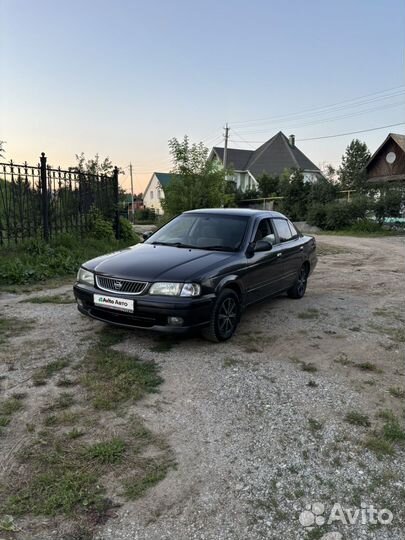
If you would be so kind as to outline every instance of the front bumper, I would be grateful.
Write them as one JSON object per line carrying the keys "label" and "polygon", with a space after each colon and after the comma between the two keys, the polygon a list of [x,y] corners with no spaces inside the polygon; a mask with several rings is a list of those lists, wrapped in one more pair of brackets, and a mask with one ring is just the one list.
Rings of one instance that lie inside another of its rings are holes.
{"label": "front bumper", "polygon": [[[90,286],[76,284],[73,288],[75,297],[78,302],[78,311],[90,317],[114,325],[133,328],[140,328],[169,333],[184,333],[192,329],[203,327],[209,324],[215,298],[214,294],[196,298],[190,298],[155,296],[142,295],[136,296],[121,294],[108,293]],[[130,313],[109,309],[94,305],[93,295],[99,293],[119,298],[126,298],[134,301],[134,312]],[[181,317],[183,321],[182,325],[176,326],[168,324],[168,317]]]}

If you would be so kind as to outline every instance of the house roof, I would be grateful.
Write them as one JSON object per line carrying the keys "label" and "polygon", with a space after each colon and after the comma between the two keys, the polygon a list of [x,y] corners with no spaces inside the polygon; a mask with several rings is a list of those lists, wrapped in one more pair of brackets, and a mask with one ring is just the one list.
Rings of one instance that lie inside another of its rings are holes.
{"label": "house roof", "polygon": [[[288,138],[280,131],[274,136],[258,148],[254,150],[228,149],[228,163],[233,165],[235,170],[248,170],[256,177],[264,173],[279,175],[286,169],[297,168],[307,171],[320,172],[319,168],[300,151],[295,145],[291,145]],[[223,148],[218,147],[214,147],[213,150],[220,160],[223,161]]]}
{"label": "house roof", "polygon": [[[232,166],[234,170],[246,170],[246,165],[254,152],[255,151],[251,150],[228,148],[227,153],[227,163]],[[220,147],[213,147],[213,151],[217,156],[220,161],[223,162],[224,148]]]}
{"label": "house roof", "polygon": [[164,187],[169,183],[170,183],[172,175],[169,173],[156,172],[153,174],[155,174],[159,181],[162,187]]}
{"label": "house roof", "polygon": [[399,145],[401,149],[405,152],[405,135],[391,133],[390,135],[395,142]]}
{"label": "house roof", "polygon": [[405,153],[405,135],[392,133],[389,133],[388,135],[383,142],[377,149],[370,158],[365,167],[368,168],[371,163],[390,139],[394,140],[394,141]]}
{"label": "house roof", "polygon": [[144,191],[143,195],[145,198],[145,195],[148,191],[154,176],[156,176],[159,182],[163,189],[164,189],[164,187],[168,185],[168,184],[171,180],[172,175],[170,173],[154,172],[151,177]]}

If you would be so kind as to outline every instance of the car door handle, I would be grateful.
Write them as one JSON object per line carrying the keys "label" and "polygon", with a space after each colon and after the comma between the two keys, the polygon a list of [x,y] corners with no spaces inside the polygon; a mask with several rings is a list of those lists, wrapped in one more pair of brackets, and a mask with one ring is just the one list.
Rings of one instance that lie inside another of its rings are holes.
{"label": "car door handle", "polygon": [[300,246],[300,247],[301,252],[304,248],[303,246]]}
{"label": "car door handle", "polygon": [[282,255],[282,254],[280,251],[277,255],[277,257],[281,257]]}

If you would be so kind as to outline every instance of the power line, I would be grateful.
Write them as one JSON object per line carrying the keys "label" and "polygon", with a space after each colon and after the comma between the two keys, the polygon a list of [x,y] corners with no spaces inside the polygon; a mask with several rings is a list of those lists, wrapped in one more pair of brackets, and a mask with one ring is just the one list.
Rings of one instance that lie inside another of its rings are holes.
{"label": "power line", "polygon": [[[363,115],[371,112],[375,112],[380,110],[384,110],[397,107],[401,107],[405,106],[405,101],[400,101],[402,102],[398,102],[377,107],[365,109],[359,111],[332,117],[327,117],[316,120],[284,126],[283,125],[283,129],[295,129],[301,127],[315,125],[334,121],[347,118],[350,118]],[[243,134],[252,134],[267,133],[269,130],[269,128],[263,130],[247,131]],[[282,124],[274,124],[276,125],[280,125]]]}
{"label": "power line", "polygon": [[372,100],[366,100],[366,103],[383,99],[387,99],[391,97],[396,97],[396,95],[401,95],[402,92],[394,93],[391,95],[380,95],[383,94],[387,94],[387,92],[397,91],[404,88],[405,84],[400,86],[369,94],[347,100],[342,101],[320,107],[314,107],[301,111],[288,114],[252,120],[248,120],[236,122],[233,122],[232,125],[238,125],[241,129],[243,124],[259,124],[268,123],[281,118],[290,118],[292,117],[306,115],[307,113],[320,114],[324,113],[328,109],[336,108],[337,106],[350,103],[353,105],[346,105],[346,108],[350,107],[359,106],[359,101],[374,96],[380,96],[375,98]]}
{"label": "power line", "polygon": [[[301,139],[297,139],[297,142],[325,139],[329,138],[333,138],[343,136],[357,134],[374,131],[402,125],[405,125],[405,122],[402,122],[368,129],[342,133],[331,135]],[[251,143],[261,144],[266,141],[249,141]],[[231,142],[237,142],[236,140]]]}

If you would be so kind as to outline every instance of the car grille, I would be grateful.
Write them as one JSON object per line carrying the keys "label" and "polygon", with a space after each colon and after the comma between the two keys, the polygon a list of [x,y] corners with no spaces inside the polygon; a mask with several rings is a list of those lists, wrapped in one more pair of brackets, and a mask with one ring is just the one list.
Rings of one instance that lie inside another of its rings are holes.
{"label": "car grille", "polygon": [[133,295],[140,295],[144,291],[148,284],[147,282],[134,281],[117,278],[100,276],[96,274],[96,282],[98,287],[103,290],[116,293],[123,293]]}

